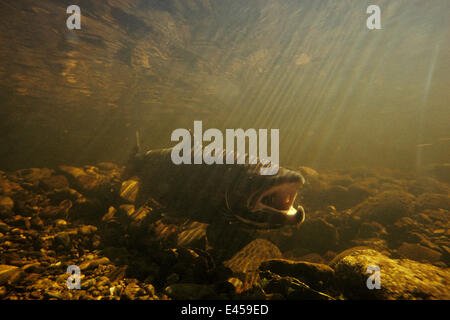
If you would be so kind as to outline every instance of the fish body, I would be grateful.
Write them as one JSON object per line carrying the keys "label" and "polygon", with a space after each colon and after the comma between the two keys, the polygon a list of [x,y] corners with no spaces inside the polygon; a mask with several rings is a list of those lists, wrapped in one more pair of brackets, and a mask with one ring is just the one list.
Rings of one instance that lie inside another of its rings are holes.
{"label": "fish body", "polygon": [[304,179],[299,173],[280,167],[278,173],[272,176],[258,174],[263,164],[248,164],[247,160],[245,164],[174,164],[171,158],[172,148],[167,149],[151,150],[144,153],[138,151],[130,159],[125,171],[125,178],[135,177],[139,180],[141,189],[138,196],[137,205],[141,204],[150,197],[169,208],[179,216],[187,217],[200,222],[209,223],[224,221],[239,223],[251,228],[266,229],[278,228],[286,225],[297,225],[304,221],[304,210],[300,205],[297,209],[293,207],[297,191],[304,183]]}

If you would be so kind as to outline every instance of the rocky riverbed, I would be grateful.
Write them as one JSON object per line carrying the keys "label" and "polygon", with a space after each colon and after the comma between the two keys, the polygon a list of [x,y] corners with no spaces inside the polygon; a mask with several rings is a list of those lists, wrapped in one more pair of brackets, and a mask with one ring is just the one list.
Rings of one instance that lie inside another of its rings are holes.
{"label": "rocky riverbed", "polygon": [[[419,176],[396,173],[388,170],[360,169],[320,172],[304,167],[297,168],[308,181],[299,195],[307,216],[306,221],[298,228],[287,227],[276,231],[258,231],[242,230],[233,226],[210,226],[195,221],[177,220],[164,216],[165,208],[151,200],[146,207],[136,208],[133,203],[135,181],[120,181],[120,167],[113,163],[101,163],[83,167],[33,168],[0,173],[0,299],[85,299],[106,300],[211,299],[450,299],[450,244],[449,213],[450,208],[449,165],[436,166]],[[67,279],[72,276],[66,270],[72,265],[78,266],[81,274],[81,289],[67,289]],[[368,266],[377,266],[379,270],[380,289],[367,289]]]}

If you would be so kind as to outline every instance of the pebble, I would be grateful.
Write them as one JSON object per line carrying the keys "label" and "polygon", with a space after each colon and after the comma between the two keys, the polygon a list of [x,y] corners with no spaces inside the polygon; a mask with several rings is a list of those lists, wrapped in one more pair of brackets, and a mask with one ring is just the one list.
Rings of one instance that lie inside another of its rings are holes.
{"label": "pebble", "polygon": [[32,263],[24,265],[22,268],[23,271],[30,273],[41,273],[43,270],[40,263],[38,262],[34,263]]}
{"label": "pebble", "polygon": [[16,266],[6,265],[0,265],[0,285],[6,284],[12,277],[17,270],[19,270],[20,269]]}
{"label": "pebble", "polygon": [[1,221],[0,222],[0,232],[6,233],[7,232],[11,229],[11,227],[5,223]]}
{"label": "pebble", "polygon": [[100,276],[97,282],[97,286],[99,287],[104,286],[106,286],[110,284],[110,281],[108,277],[104,276],[101,277]]}
{"label": "pebble", "polygon": [[156,296],[156,291],[153,285],[151,284],[145,284],[143,287],[144,289],[147,293],[148,294],[152,297]]}
{"label": "pebble", "polygon": [[62,219],[58,219],[55,221],[55,225],[58,227],[63,227],[68,225],[66,224],[68,224],[66,220]]}
{"label": "pebble", "polygon": [[55,240],[59,242],[64,248],[69,249],[72,247],[72,242],[70,236],[71,235],[67,232],[60,232],[55,236]]}
{"label": "pebble", "polygon": [[180,276],[177,273],[173,273],[169,275],[166,280],[166,283],[169,285],[176,283],[180,280]]}
{"label": "pebble", "polygon": [[122,183],[120,191],[120,197],[125,200],[129,202],[134,203],[136,200],[139,190],[139,182],[136,180],[127,180]]}
{"label": "pebble", "polygon": [[119,285],[118,286],[114,286],[109,289],[110,293],[110,295],[116,297],[120,297],[122,293],[123,289],[123,286]]}
{"label": "pebble", "polygon": [[106,257],[101,258],[92,260],[90,260],[86,261],[79,265],[80,269],[81,270],[83,271],[92,269],[96,268],[100,265],[110,264],[111,263],[109,259]]}
{"label": "pebble", "polygon": [[133,300],[137,298],[136,297],[143,293],[143,290],[137,284],[133,283],[132,283],[126,286],[124,291],[123,294],[125,298],[129,300]]}
{"label": "pebble", "polygon": [[95,233],[98,229],[98,228],[92,225],[84,225],[80,227],[79,226],[79,230],[81,234],[85,235],[89,235]]}
{"label": "pebble", "polygon": [[61,293],[56,291],[46,291],[45,294],[46,297],[49,298],[61,299],[62,297]]}
{"label": "pebble", "polygon": [[86,280],[82,280],[81,283],[81,289],[85,290],[91,288],[91,287],[96,285],[96,280],[94,279],[90,279]]}
{"label": "pebble", "polygon": [[3,299],[7,294],[7,290],[5,286],[0,286],[0,299]]}
{"label": "pebble", "polygon": [[14,206],[14,202],[13,199],[8,196],[4,196],[0,195],[0,217],[4,218],[8,217],[12,217],[14,215],[13,210]]}

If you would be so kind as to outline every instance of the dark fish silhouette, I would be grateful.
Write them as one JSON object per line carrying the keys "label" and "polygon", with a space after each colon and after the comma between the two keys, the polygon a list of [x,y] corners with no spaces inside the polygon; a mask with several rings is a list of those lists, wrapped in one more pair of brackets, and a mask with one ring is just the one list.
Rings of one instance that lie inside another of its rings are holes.
{"label": "dark fish silhouette", "polygon": [[297,225],[303,222],[305,215],[302,206],[294,207],[294,202],[299,188],[306,182],[300,173],[280,167],[277,175],[260,175],[259,171],[263,165],[258,160],[258,164],[248,164],[248,154],[246,164],[185,164],[175,165],[171,159],[171,148],[166,149],[152,150],[142,153],[138,142],[135,151],[129,160],[123,176],[126,180],[135,177],[139,180],[140,188],[136,202],[139,206],[151,197],[168,208],[172,209],[177,216],[190,218],[197,221],[207,223],[217,222],[221,220],[242,224],[248,227],[266,229],[278,228],[287,225]]}

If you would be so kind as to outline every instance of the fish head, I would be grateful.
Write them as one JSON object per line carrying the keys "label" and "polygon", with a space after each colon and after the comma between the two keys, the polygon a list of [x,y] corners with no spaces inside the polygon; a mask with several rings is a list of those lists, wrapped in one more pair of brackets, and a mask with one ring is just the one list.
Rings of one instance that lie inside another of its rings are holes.
{"label": "fish head", "polygon": [[288,225],[298,226],[305,220],[305,213],[303,207],[296,204],[297,192],[306,181],[300,173],[280,167],[277,174],[273,175],[254,175],[247,180],[235,189],[235,193],[244,194],[249,195],[244,199],[241,195],[239,209],[233,211],[233,215],[236,220],[247,227],[261,229],[276,229]]}

